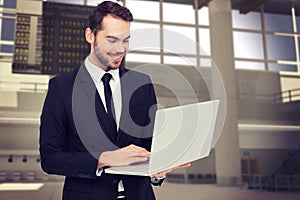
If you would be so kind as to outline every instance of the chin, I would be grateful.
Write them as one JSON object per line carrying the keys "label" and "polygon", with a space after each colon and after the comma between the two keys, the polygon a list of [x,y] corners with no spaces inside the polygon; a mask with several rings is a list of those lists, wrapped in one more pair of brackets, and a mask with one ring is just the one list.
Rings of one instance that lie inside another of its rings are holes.
{"label": "chin", "polygon": [[119,68],[120,67],[120,63],[119,65],[111,65],[110,64],[109,69],[114,70]]}
{"label": "chin", "polygon": [[108,66],[112,69],[116,69],[120,67],[121,66],[121,62],[117,62],[119,63],[112,63]]}

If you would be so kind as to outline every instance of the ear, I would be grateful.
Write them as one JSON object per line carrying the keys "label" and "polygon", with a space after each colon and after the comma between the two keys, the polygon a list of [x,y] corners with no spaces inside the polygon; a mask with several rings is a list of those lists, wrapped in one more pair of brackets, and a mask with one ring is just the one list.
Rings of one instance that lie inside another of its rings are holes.
{"label": "ear", "polygon": [[85,37],[86,41],[90,44],[93,44],[94,40],[94,34],[92,30],[88,27],[88,28],[85,29]]}

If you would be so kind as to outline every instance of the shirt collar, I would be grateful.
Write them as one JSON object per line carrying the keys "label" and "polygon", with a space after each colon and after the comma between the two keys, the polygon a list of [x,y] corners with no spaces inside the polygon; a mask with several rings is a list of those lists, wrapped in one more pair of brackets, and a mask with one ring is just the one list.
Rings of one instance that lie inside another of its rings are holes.
{"label": "shirt collar", "polygon": [[102,69],[99,67],[98,67],[89,61],[88,57],[87,57],[84,62],[87,70],[93,79],[93,80],[97,82],[101,82],[101,79],[105,73],[110,73],[112,76],[112,80],[117,81],[119,81],[120,77],[119,76],[119,69],[111,70],[110,70],[107,72]]}

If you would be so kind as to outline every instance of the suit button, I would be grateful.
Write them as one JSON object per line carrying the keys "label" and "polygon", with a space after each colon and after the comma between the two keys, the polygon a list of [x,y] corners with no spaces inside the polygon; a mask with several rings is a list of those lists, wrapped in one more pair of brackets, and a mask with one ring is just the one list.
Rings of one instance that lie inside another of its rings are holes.
{"label": "suit button", "polygon": [[114,184],[118,184],[119,180],[114,179],[112,183]]}

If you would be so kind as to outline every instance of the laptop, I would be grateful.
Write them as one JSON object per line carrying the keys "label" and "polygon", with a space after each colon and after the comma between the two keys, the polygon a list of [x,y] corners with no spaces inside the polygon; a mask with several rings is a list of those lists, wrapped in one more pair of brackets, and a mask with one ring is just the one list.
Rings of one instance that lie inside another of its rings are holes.
{"label": "laptop", "polygon": [[113,167],[105,169],[105,173],[130,175],[147,176],[187,163],[206,157],[209,155],[211,148],[219,105],[220,101],[218,99],[209,101],[157,110],[156,112],[150,157],[147,162],[132,164],[133,165]]}

